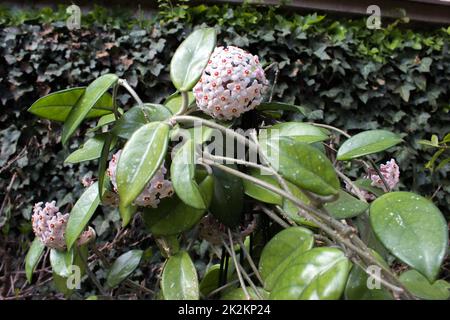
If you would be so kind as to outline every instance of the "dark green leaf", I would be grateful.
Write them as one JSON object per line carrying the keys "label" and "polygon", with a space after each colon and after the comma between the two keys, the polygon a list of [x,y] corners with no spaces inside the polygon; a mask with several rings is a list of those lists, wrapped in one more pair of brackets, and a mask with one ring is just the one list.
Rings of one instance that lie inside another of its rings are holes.
{"label": "dark green leaf", "polygon": [[[162,199],[157,208],[145,208],[143,216],[147,228],[156,236],[167,236],[180,233],[190,229],[202,218],[205,213],[205,209],[196,209],[187,205],[175,195],[169,198]],[[214,181],[212,177],[207,176],[200,185],[200,190],[205,197],[206,203],[211,202]]]}
{"label": "dark green leaf", "polygon": [[68,248],[70,249],[76,241],[87,225],[95,211],[100,203],[100,200],[98,187],[98,183],[96,182],[86,189],[79,199],[75,204],[71,211],[67,224],[65,232],[66,243]]}
{"label": "dark green leaf", "polygon": [[450,296],[450,283],[444,280],[438,280],[431,284],[429,282],[424,276],[415,270],[410,270],[405,272],[400,275],[399,279],[408,290],[416,296],[422,299],[431,300],[448,300]]}
{"label": "dark green leaf", "polygon": [[41,242],[39,238],[36,237],[33,241],[27,253],[25,260],[25,266],[26,276],[29,283],[31,282],[32,276],[37,264],[38,264],[41,258],[45,248],[45,245]]}
{"label": "dark green leaf", "polygon": [[383,130],[368,130],[360,133],[352,137],[345,141],[339,149],[337,153],[337,160],[349,160],[375,153],[383,151],[404,141],[396,134],[389,131]]}
{"label": "dark green leaf", "polygon": [[145,103],[142,107],[136,106],[125,112],[123,116],[118,120],[112,130],[114,134],[124,139],[129,139],[133,133],[141,127],[149,122],[159,121],[163,121],[171,117],[172,114],[165,106],[157,104]]}
{"label": "dark green leaf", "polygon": [[259,271],[264,281],[264,288],[270,291],[275,285],[279,276],[280,276],[289,265],[293,258],[312,248],[314,244],[314,240],[313,233],[308,229],[300,227],[290,227],[276,234],[267,244],[262,251],[259,263]]}
{"label": "dark green leaf", "polygon": [[[238,225],[241,219],[241,215],[243,207],[244,193],[243,183],[241,179],[233,175],[227,173],[219,169],[213,168],[214,184],[214,195],[209,210],[220,222],[230,227],[234,227]],[[236,168],[233,164],[231,167]]]}
{"label": "dark green leaf", "polygon": [[188,253],[184,251],[182,251],[177,254],[169,258],[166,263],[162,274],[161,283],[164,299],[169,300],[199,300],[199,287],[196,269]]}
{"label": "dark green leaf", "polygon": [[116,175],[118,192],[120,197],[121,206],[125,207],[130,205],[139,195],[161,165],[165,157],[168,144],[169,131],[170,127],[166,123],[158,122],[153,122],[145,125],[135,131],[124,147],[118,161]]}
{"label": "dark green leaf", "polygon": [[438,274],[440,266],[446,254],[448,243],[448,230],[446,222],[440,210],[431,202],[425,198],[410,192],[392,192],[384,195],[377,199],[371,204],[370,211],[370,219],[373,230],[384,246],[394,255],[405,263],[419,271],[431,281],[435,279]]}
{"label": "dark green leaf", "polygon": [[[251,197],[260,201],[273,204],[282,205],[283,199],[281,196],[258,185],[247,180],[243,180],[244,188],[246,194]],[[269,183],[275,186],[279,187],[275,177],[266,174],[262,174],[259,169],[253,169],[250,171],[250,175],[265,182]]]}
{"label": "dark green leaf", "polygon": [[170,77],[175,87],[180,91],[188,91],[192,89],[199,79],[208,62],[210,56],[216,44],[216,33],[214,28],[202,28],[204,29],[199,29],[190,34],[180,45],[175,52],[171,61],[170,68]]}
{"label": "dark green leaf", "polygon": [[84,93],[78,100],[75,106],[71,110],[66,119],[64,123],[62,134],[62,143],[65,144],[75,131],[83,120],[91,110],[94,106],[107,91],[110,87],[114,85],[118,80],[117,76],[113,74],[106,74],[97,79],[89,85],[86,89]]}
{"label": "dark green leaf", "polygon": [[340,298],[347,282],[347,278],[351,268],[351,264],[343,252],[336,248],[321,247],[312,249],[296,257],[278,278],[274,287],[270,295],[270,299],[279,300],[279,299],[292,300],[336,300]]}
{"label": "dark green leaf", "polygon": [[196,145],[193,139],[189,139],[184,143],[176,153],[172,161],[171,168],[171,178],[174,189],[177,195],[184,203],[197,209],[206,209],[206,204],[203,198],[203,196],[195,179]]}
{"label": "dark green leaf", "polygon": [[307,123],[295,122],[285,122],[274,125],[269,128],[265,134],[268,136],[272,135],[276,133],[280,137],[290,137],[299,142],[312,143],[323,141],[329,139],[329,132],[325,129],[320,128],[316,126]]}
{"label": "dark green leaf", "polygon": [[[55,92],[40,98],[28,109],[28,111],[42,118],[48,119],[50,120],[64,122],[74,106],[76,105],[78,100],[84,94],[86,87],[77,87]],[[113,112],[113,104],[111,95],[106,91],[98,100],[86,116],[86,118],[96,118]]]}
{"label": "dark green leaf", "polygon": [[[223,292],[225,293],[221,296],[221,300],[246,300],[246,296],[245,293],[242,288],[236,288]],[[258,300],[259,298],[255,291],[252,287],[246,287],[246,289],[250,297],[250,299],[254,300]],[[262,298],[267,300],[269,296],[269,293],[262,288],[257,287],[258,292],[259,294]]]}
{"label": "dark green leaf", "polygon": [[[105,141],[108,135],[103,133],[102,134],[98,134],[93,137],[89,139],[78,149],[73,152],[65,159],[65,163],[77,163],[96,159],[100,157]],[[115,145],[113,143],[112,147]]]}
{"label": "dark green leaf", "polygon": [[143,252],[142,250],[131,250],[118,257],[109,270],[106,283],[110,288],[114,288],[132,274],[132,273],[138,266],[140,262]]}
{"label": "dark green leaf", "polygon": [[270,164],[279,170],[276,170],[288,180],[301,188],[311,191],[320,195],[331,195],[337,193],[340,185],[332,164],[324,154],[312,146],[302,142],[295,141],[294,138],[273,136],[269,138],[262,136],[261,141],[261,147]]}
{"label": "dark green leaf", "polygon": [[369,204],[358,199],[350,195],[346,192],[340,189],[339,193],[339,197],[336,201],[327,203],[324,205],[325,209],[329,212],[330,215],[337,219],[345,219],[355,217],[366,211],[369,207]]}

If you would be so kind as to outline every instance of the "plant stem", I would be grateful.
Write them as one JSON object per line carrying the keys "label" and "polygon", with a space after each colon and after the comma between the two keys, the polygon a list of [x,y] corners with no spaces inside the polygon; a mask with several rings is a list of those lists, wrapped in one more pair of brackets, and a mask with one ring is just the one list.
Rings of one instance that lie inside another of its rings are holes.
{"label": "plant stem", "polygon": [[[217,167],[222,170],[246,180],[250,181],[263,187],[286,198],[305,211],[300,211],[299,213],[322,229],[328,236],[334,239],[348,249],[350,249],[370,264],[379,266],[403,291],[402,292],[406,298],[411,299],[412,296],[398,280],[389,268],[387,268],[381,264],[370,254],[370,250],[359,238],[355,236],[353,229],[340,223],[339,221],[333,221],[333,217],[329,217],[325,221],[320,218],[326,215],[316,209],[308,206],[290,194],[272,185],[234,169],[215,163],[212,161],[204,158],[203,161],[212,166]],[[337,230],[333,230],[329,225],[340,226]],[[355,245],[352,240],[357,241]]]}
{"label": "plant stem", "polygon": [[113,102],[113,110],[116,122],[120,117],[117,106],[117,97],[119,85],[118,83],[114,85],[113,90],[112,98]]}
{"label": "plant stem", "polygon": [[137,103],[139,107],[140,107],[147,122],[150,122],[149,118],[145,110],[145,109],[144,105],[142,101],[135,91],[128,83],[125,79],[119,79],[118,82],[118,84],[124,87],[131,95]]}
{"label": "plant stem", "polygon": [[390,192],[391,191],[389,186],[385,178],[376,164],[371,158],[368,158],[368,160],[375,171],[382,181],[384,186],[385,186],[386,192]]}
{"label": "plant stem", "polygon": [[328,125],[324,124],[320,124],[311,122],[309,124],[319,127],[321,127],[335,131],[343,135],[348,138],[351,138],[351,135],[350,135],[344,131],[333,126]]}
{"label": "plant stem", "polygon": [[189,97],[187,92],[186,91],[182,91],[180,92],[182,100],[182,105],[180,109],[174,116],[177,116],[185,113],[187,110],[189,106]]}
{"label": "plant stem", "polygon": [[[223,244],[224,246],[227,250],[232,258],[234,263],[236,267],[236,270],[241,287],[245,295],[247,300],[250,300],[250,296],[247,290],[244,280],[243,280],[240,268],[239,269],[238,264],[234,250],[234,248],[231,239],[231,246],[232,250],[229,249],[225,241],[223,239]],[[231,235],[232,234],[229,234],[229,238]]]}

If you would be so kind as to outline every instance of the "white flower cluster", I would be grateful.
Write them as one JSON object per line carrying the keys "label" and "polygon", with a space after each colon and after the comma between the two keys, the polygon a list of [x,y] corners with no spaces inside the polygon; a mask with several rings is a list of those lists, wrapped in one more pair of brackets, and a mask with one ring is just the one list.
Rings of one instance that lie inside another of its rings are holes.
{"label": "white flower cluster", "polygon": [[[67,222],[69,218],[69,214],[62,214],[56,206],[56,201],[48,202],[42,208],[43,202],[36,203],[33,210],[33,214],[31,220],[34,233],[41,241],[44,244],[48,247],[55,249],[63,250],[66,248],[65,233]],[[83,232],[77,241],[78,245],[82,245],[92,240],[95,236],[95,232],[91,227],[88,230]]]}
{"label": "white flower cluster", "polygon": [[[169,180],[165,180],[164,177],[167,171],[163,163],[159,170],[158,170],[138,197],[135,199],[134,204],[138,206],[146,207],[150,206],[156,208],[159,203],[161,198],[164,198],[173,195],[173,189],[172,184]],[[118,152],[114,154],[110,162],[108,168],[107,173],[110,178],[114,188],[114,190],[117,194],[116,170],[118,161],[121,153],[121,149]],[[112,201],[112,203],[118,203],[118,201]]]}
{"label": "white flower cluster", "polygon": [[206,113],[215,118],[228,120],[241,115],[241,114],[254,108],[261,103],[263,94],[267,88],[268,82],[265,76],[264,71],[257,57],[239,48],[232,46],[224,47],[220,46],[214,50],[200,80],[193,89],[198,107]]}

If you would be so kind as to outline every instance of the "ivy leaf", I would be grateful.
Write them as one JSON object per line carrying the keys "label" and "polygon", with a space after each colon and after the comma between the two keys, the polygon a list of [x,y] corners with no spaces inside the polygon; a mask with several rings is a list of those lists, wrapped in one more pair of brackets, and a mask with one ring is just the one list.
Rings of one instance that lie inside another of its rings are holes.
{"label": "ivy leaf", "polygon": [[110,87],[114,85],[118,80],[117,76],[113,74],[106,74],[97,79],[89,85],[86,89],[84,93],[79,99],[76,104],[71,110],[66,119],[64,123],[62,134],[62,140],[63,146],[72,135],[89,112],[100,99],[107,91]]}
{"label": "ivy leaf", "polygon": [[313,233],[308,229],[301,227],[290,227],[278,233],[267,243],[262,252],[259,263],[259,271],[264,281],[264,285],[265,289],[271,291],[276,284],[277,280],[295,257],[312,248],[314,244],[314,240]]}
{"label": "ivy leaf", "polygon": [[271,165],[278,169],[277,171],[288,180],[301,188],[308,190],[320,195],[330,195],[338,193],[340,183],[335,173],[333,165],[324,154],[314,147],[303,142],[299,142],[290,137],[279,137],[275,136],[268,139],[263,135],[260,139],[261,148]]}
{"label": "ivy leaf", "polygon": [[75,204],[70,213],[65,232],[66,243],[69,250],[71,248],[85,228],[95,211],[100,203],[99,190],[98,185],[98,181],[86,189],[83,193],[79,199]]}
{"label": "ivy leaf", "polygon": [[365,131],[353,136],[344,142],[337,152],[337,160],[349,160],[386,150],[404,141],[396,134],[392,132],[384,130],[368,130],[370,131]]}
{"label": "ivy leaf", "polygon": [[198,209],[206,209],[206,204],[203,198],[203,196],[195,179],[195,163],[196,145],[193,139],[189,139],[184,143],[176,153],[171,164],[171,178],[174,189],[179,198],[186,204]]}
{"label": "ivy leaf", "polygon": [[399,279],[403,284],[411,293],[420,298],[428,300],[448,300],[450,296],[450,283],[444,280],[438,280],[431,284],[424,276],[415,270],[410,270],[405,272],[400,275]]}
{"label": "ivy leaf", "polygon": [[125,145],[119,158],[118,162],[116,175],[118,192],[120,197],[121,206],[124,207],[131,205],[141,192],[149,181],[160,167],[164,159],[168,145],[169,127],[167,124],[160,122],[153,122],[145,125],[135,131]]}
{"label": "ivy leaf", "polygon": [[372,202],[370,209],[370,222],[375,233],[382,243],[393,255],[420,272],[427,277],[429,281],[434,281],[439,272],[440,266],[445,256],[448,243],[448,231],[445,219],[439,209],[431,202],[425,198],[410,192],[392,192],[384,195]]}
{"label": "ivy leaf", "polygon": [[[178,234],[192,228],[205,215],[205,209],[197,209],[190,206],[181,201],[175,194],[171,197],[162,199],[157,208],[145,208],[143,215],[144,220],[147,227],[153,235],[160,236],[168,236]],[[199,188],[204,197],[206,203],[209,204],[211,200],[213,191],[214,179],[210,176],[208,176],[200,183]]]}
{"label": "ivy leaf", "polygon": [[114,288],[132,274],[132,273],[138,266],[140,262],[143,252],[142,250],[130,250],[117,258],[109,270],[107,275],[107,279],[106,283],[110,288]]}
{"label": "ivy leaf", "polygon": [[[77,103],[80,98],[85,93],[86,87],[77,87],[55,92],[42,97],[32,104],[32,105],[27,111],[42,118],[43,118],[55,121],[64,122],[71,111]],[[113,112],[113,104],[111,95],[106,92],[96,101],[91,110],[87,113],[86,118],[94,118],[109,114]]]}
{"label": "ivy leaf", "polygon": [[[105,143],[105,139],[106,139],[108,135],[104,133],[96,135],[88,140],[78,149],[73,152],[66,158],[64,162],[73,164],[85,161],[93,160],[99,158],[101,155],[102,149]],[[111,148],[114,147],[114,143],[109,145]]]}
{"label": "ivy leaf", "polygon": [[369,208],[369,204],[358,199],[350,195],[346,192],[340,189],[339,193],[339,197],[336,201],[327,203],[324,205],[325,209],[329,212],[330,215],[337,219],[344,219],[356,217],[364,212]]}
{"label": "ivy leaf", "polygon": [[270,299],[275,300],[336,300],[340,298],[347,282],[347,278],[351,268],[351,264],[343,252],[336,248],[321,247],[312,249],[296,257],[278,278],[274,287],[270,294]]}
{"label": "ivy leaf", "polygon": [[179,253],[170,257],[166,263],[162,275],[161,282],[161,286],[164,298],[167,300],[199,300],[199,287],[197,273],[194,265],[188,253],[184,251],[180,251]]}
{"label": "ivy leaf", "polygon": [[35,238],[32,243],[27,253],[25,260],[25,266],[26,276],[29,284],[30,282],[31,284],[32,275],[43,254],[45,247],[45,245],[41,242],[39,238]]}
{"label": "ivy leaf", "polygon": [[163,121],[171,117],[172,113],[165,106],[158,104],[145,103],[142,107],[138,106],[133,107],[124,114],[116,123],[112,130],[114,134],[124,139],[129,139],[133,133],[141,127],[149,122],[159,121]]}
{"label": "ivy leaf", "polygon": [[170,77],[175,87],[180,91],[188,91],[192,89],[199,79],[208,62],[210,56],[216,45],[216,33],[214,28],[202,28],[204,29],[199,29],[190,34],[180,45],[175,52],[171,61],[170,68]]}

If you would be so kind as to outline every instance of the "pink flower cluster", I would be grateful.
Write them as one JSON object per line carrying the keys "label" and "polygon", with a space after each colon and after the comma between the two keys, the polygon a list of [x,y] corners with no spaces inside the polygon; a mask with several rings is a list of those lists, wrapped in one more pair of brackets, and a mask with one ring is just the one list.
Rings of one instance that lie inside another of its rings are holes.
{"label": "pink flower cluster", "polygon": [[[395,159],[391,159],[391,160],[380,166],[380,171],[390,189],[394,189],[399,182],[400,175],[400,171]],[[379,188],[386,192],[387,192],[386,188],[381,178],[373,168],[369,168],[368,173],[363,177],[366,179],[370,179],[372,186]],[[360,190],[362,194],[366,200],[374,200],[375,196],[371,193],[365,190]],[[345,181],[345,186],[347,190],[353,193],[356,193],[354,189]]]}
{"label": "pink flower cluster", "polygon": [[[135,199],[134,204],[138,206],[146,207],[150,206],[156,208],[159,203],[161,198],[164,198],[173,195],[173,188],[171,183],[169,180],[165,180],[164,177],[167,171],[163,163],[160,168],[152,178],[144,189],[139,196]],[[107,171],[108,176],[110,177],[114,188],[114,191],[117,192],[116,171],[118,160],[122,151],[120,150],[114,154],[110,162]],[[118,201],[110,201],[113,203],[118,203]]]}
{"label": "pink flower cluster", "polygon": [[[36,203],[33,210],[33,214],[31,220],[34,233],[41,241],[44,244],[48,247],[55,249],[63,250],[66,248],[65,233],[67,222],[69,218],[69,214],[62,214],[56,206],[56,201],[48,202],[42,208],[43,202]],[[88,230],[83,232],[80,236],[77,243],[80,245],[84,244],[95,238],[95,232],[91,227]]]}
{"label": "pink flower cluster", "polygon": [[206,113],[215,118],[228,120],[241,115],[241,114],[254,108],[261,103],[263,94],[267,88],[268,82],[265,76],[264,71],[257,57],[239,48],[232,46],[224,47],[220,46],[214,50],[200,80],[193,89],[198,107]]}
{"label": "pink flower cluster", "polygon": [[[392,159],[384,164],[380,165],[380,171],[390,189],[393,189],[398,184],[400,175],[399,167],[396,163],[394,159]],[[371,185],[382,189],[386,192],[387,191],[383,182],[381,178],[374,169],[370,168],[368,174],[366,178],[372,180]]]}

